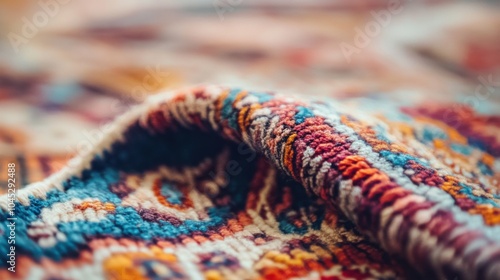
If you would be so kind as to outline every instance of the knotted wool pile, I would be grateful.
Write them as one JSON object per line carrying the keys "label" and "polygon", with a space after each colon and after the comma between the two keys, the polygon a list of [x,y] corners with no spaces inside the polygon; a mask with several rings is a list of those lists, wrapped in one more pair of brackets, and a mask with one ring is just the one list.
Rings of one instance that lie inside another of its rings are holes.
{"label": "knotted wool pile", "polygon": [[[337,100],[300,97],[214,86],[202,86],[155,96],[115,121],[98,146],[72,160],[66,168],[45,180],[18,191],[14,210],[16,219],[16,273],[8,271],[9,198],[2,196],[0,219],[1,279],[397,279],[500,279],[500,245],[499,144],[500,118],[478,115],[464,106],[449,110],[444,106],[403,107],[395,103],[341,102]],[[386,114],[375,113],[374,108]]]}

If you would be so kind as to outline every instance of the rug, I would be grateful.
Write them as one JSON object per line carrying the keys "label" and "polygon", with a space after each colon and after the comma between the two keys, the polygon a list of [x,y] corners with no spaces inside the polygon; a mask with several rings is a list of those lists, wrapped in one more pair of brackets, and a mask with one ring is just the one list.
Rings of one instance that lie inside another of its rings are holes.
{"label": "rug", "polygon": [[[120,1],[119,5],[100,1],[37,1],[17,0],[0,3],[0,201],[0,279],[448,279],[499,279],[500,200],[500,119],[500,51],[500,9],[492,0],[475,3],[445,1],[309,1],[292,5],[283,1],[188,1],[177,4],[163,1]],[[30,24],[44,19],[51,18],[47,24],[36,24],[36,34],[24,35]],[[20,41],[11,40],[13,34],[23,36]]]}
{"label": "rug", "polygon": [[[260,90],[289,91],[310,95],[335,97],[339,101],[347,98],[382,95],[390,101],[394,98],[403,99],[410,104],[433,98],[435,102],[466,103],[485,114],[492,114],[499,109],[493,105],[500,103],[500,95],[486,92],[493,86],[498,93],[500,70],[499,47],[500,19],[497,6],[483,3],[448,3],[444,1],[428,1],[424,4],[402,0],[396,14],[388,1],[311,1],[284,6],[285,1],[275,1],[271,4],[252,1],[216,1],[220,6],[204,1],[183,5],[163,2],[104,4],[97,0],[79,1],[45,7],[37,2],[25,0],[5,1],[0,12],[0,195],[7,191],[7,164],[13,162],[17,164],[18,188],[42,180],[63,167],[69,159],[91,148],[105,131],[109,122],[146,97],[160,91],[198,84],[220,84]],[[17,47],[9,39],[9,34],[23,35],[27,22],[48,9],[60,11],[46,26],[40,26],[35,36]]]}
{"label": "rug", "polygon": [[[92,149],[74,159],[61,171],[40,182],[1,197],[0,229],[2,250],[0,279],[355,279],[497,279],[500,274],[500,243],[499,140],[491,134],[500,132],[499,117],[478,114],[468,107],[431,103],[409,106],[391,100],[358,98],[344,100],[207,85],[154,95],[115,121]],[[17,166],[9,166],[9,172],[14,173]]]}

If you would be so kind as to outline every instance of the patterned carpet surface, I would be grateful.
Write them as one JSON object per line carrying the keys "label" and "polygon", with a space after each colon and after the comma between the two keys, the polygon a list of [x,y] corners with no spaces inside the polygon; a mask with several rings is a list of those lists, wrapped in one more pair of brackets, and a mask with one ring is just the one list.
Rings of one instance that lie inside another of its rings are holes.
{"label": "patterned carpet surface", "polygon": [[[500,131],[499,117],[477,116],[469,109],[451,110],[435,105],[408,107],[385,103],[373,107],[374,100],[338,101],[214,86],[201,86],[153,97],[115,122],[101,142],[84,156],[74,159],[61,172],[17,192],[16,215],[16,235],[18,277],[52,279],[59,278],[97,279],[102,277],[126,279],[225,279],[277,279],[299,277],[314,279],[411,278],[420,275],[450,279],[495,279],[500,273],[500,198],[498,186],[498,140],[488,136],[492,129]],[[2,199],[2,219],[9,217],[5,195]],[[9,256],[2,254],[2,266],[6,266]],[[11,273],[4,269],[0,274],[4,280]],[[4,234],[10,230],[3,222],[0,229]],[[376,108],[390,113],[382,114],[366,108]],[[7,248],[7,240],[2,238],[0,247]]]}
{"label": "patterned carpet surface", "polygon": [[7,40],[9,32],[22,33],[24,22],[40,12],[37,2],[17,0],[0,4],[0,211],[0,279],[470,279],[500,279],[500,8],[492,3],[451,3],[447,1],[403,1],[396,10],[385,1],[313,1],[293,7],[277,2],[219,1],[181,5],[152,1],[139,4],[127,0],[115,5],[96,0],[76,1],[60,6],[59,13],[34,36],[17,47]]}

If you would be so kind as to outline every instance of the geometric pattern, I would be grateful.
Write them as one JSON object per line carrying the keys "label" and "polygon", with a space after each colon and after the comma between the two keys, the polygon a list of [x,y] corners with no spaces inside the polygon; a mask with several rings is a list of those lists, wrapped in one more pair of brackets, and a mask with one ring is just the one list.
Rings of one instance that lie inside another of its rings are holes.
{"label": "geometric pattern", "polygon": [[[8,252],[1,251],[0,279],[278,279],[291,278],[318,279],[415,278],[426,277],[446,279],[494,279],[500,275],[500,140],[490,132],[500,132],[500,123],[497,117],[478,115],[468,107],[450,107],[434,105],[410,106],[378,100],[380,106],[368,105],[369,100],[342,101],[327,99],[317,99],[215,86],[200,86],[169,94],[154,96],[117,120],[107,134],[93,150],[78,155],[62,170],[45,180],[18,191],[14,208],[6,194],[0,198],[0,235],[9,235],[10,209],[14,211],[16,222],[16,273],[8,272]],[[8,238],[1,238],[0,249],[9,248]]]}

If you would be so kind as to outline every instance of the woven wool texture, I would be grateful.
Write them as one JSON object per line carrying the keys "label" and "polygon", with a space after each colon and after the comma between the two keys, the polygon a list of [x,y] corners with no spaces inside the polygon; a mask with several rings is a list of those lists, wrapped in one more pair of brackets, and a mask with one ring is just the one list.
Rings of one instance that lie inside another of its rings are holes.
{"label": "woven wool texture", "polygon": [[[8,256],[2,250],[0,279],[277,279],[294,278],[321,279],[412,278],[469,279],[497,279],[500,275],[500,197],[498,188],[500,144],[496,136],[500,131],[500,120],[496,117],[480,116],[467,107],[449,107],[442,105],[408,107],[382,101],[378,104],[313,98],[214,86],[202,86],[152,97],[114,122],[97,146],[72,160],[66,168],[42,182],[33,184],[19,191],[15,207],[17,270],[15,275],[6,270]],[[8,232],[7,195],[1,198],[0,231],[3,236]],[[7,239],[1,238],[0,248],[8,248]]]}

